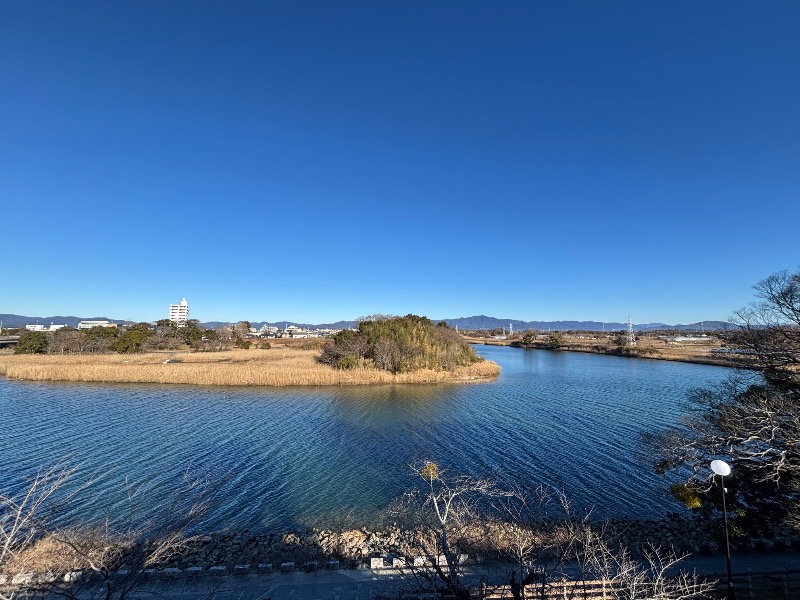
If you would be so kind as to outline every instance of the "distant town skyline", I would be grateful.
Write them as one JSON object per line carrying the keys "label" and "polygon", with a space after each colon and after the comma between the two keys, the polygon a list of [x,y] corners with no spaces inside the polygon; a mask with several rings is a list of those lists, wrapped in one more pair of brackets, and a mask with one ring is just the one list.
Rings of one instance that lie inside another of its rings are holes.
{"label": "distant town skyline", "polygon": [[[568,318],[545,321],[534,319],[530,320],[520,319],[512,316],[500,317],[492,315],[481,314],[477,315],[448,316],[442,315],[423,315],[435,321],[443,319],[450,321],[468,321],[479,319],[497,321],[489,328],[502,327],[514,327],[513,323],[580,323],[615,326],[625,326],[627,320],[615,320],[603,321],[594,319],[578,320]],[[66,326],[74,326],[74,324],[59,321],[59,317],[66,319],[84,319],[84,315],[63,313],[48,315],[40,315],[0,313],[0,326],[5,321],[5,326],[10,327],[22,326],[19,317],[25,317],[25,325],[28,329],[51,331]],[[255,324],[267,323],[278,324],[283,323],[287,326],[291,324],[320,325],[347,322],[355,322],[364,317],[376,316],[378,312],[372,315],[363,315],[353,318],[340,318],[316,322],[294,319],[262,318],[258,316],[236,319],[215,318],[211,319],[195,319],[201,323],[235,323],[241,321],[249,321]],[[168,316],[150,319],[131,319],[124,317],[102,314],[103,317],[115,321],[132,323],[139,322],[155,323],[165,318],[179,324],[185,323],[189,318],[189,302],[183,297],[180,303],[170,305]],[[662,321],[634,322],[635,326],[661,323],[668,326],[687,325],[702,327],[705,323],[712,327],[727,321],[702,319],[694,322],[678,323],[670,323]],[[110,321],[81,321],[81,323],[102,323],[111,325]],[[402,315],[388,315],[384,313],[380,316],[404,316]],[[15,324],[9,324],[9,317],[15,317],[10,320]],[[78,328],[84,328],[79,323]],[[485,327],[470,327],[480,329]]]}
{"label": "distant town skyline", "polygon": [[48,2],[6,4],[3,13],[0,112],[0,190],[4,254],[0,314],[98,316],[146,321],[165,318],[169,305],[185,297],[198,321],[288,318],[307,323],[327,323],[377,313],[453,318],[484,314],[527,321],[661,322],[671,324],[725,319],[754,299],[752,285],[774,272],[799,267],[800,101],[800,37],[796,35],[800,6],[793,3],[594,3],[355,2],[132,5],[88,1]]}

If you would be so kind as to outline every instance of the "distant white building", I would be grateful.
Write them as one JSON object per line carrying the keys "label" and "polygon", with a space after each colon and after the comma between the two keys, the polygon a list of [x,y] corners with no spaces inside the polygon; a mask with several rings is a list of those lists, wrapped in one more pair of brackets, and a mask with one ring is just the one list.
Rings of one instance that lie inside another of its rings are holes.
{"label": "distant white building", "polygon": [[90,320],[88,321],[80,321],[77,328],[80,330],[85,329],[90,329],[94,327],[99,327],[118,328],[118,324],[105,320]]}
{"label": "distant white building", "polygon": [[53,332],[57,330],[68,326],[65,324],[53,324],[51,323],[48,328],[40,324],[26,324],[25,329],[29,331],[34,331]]}
{"label": "distant white building", "polygon": [[185,326],[189,318],[189,307],[186,298],[183,298],[179,304],[171,304],[169,307],[169,315],[168,319],[179,327]]}

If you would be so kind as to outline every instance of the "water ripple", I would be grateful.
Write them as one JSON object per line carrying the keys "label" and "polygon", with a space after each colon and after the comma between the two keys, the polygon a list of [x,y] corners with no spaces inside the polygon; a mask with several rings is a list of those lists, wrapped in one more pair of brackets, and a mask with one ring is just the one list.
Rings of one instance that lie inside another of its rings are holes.
{"label": "water ripple", "polygon": [[486,347],[479,351],[502,365],[503,373],[495,383],[463,386],[373,386],[362,388],[268,389],[179,386],[39,383],[0,380],[0,459],[0,490],[15,492],[38,469],[64,458],[80,466],[79,477],[94,479],[80,502],[73,503],[65,518],[120,517],[132,509],[128,491],[144,485],[149,492],[133,496],[136,511],[154,511],[187,472],[211,478],[217,491],[215,507],[203,525],[209,528],[278,528],[333,521],[346,515],[366,522],[378,519],[388,504],[413,482],[408,465],[432,458],[452,473],[511,477],[522,483],[545,483],[564,489],[575,502],[604,516],[650,517],[672,510],[664,480],[654,474],[639,440],[642,432],[677,423],[688,388],[717,383],[729,373],[722,368],[591,355]]}

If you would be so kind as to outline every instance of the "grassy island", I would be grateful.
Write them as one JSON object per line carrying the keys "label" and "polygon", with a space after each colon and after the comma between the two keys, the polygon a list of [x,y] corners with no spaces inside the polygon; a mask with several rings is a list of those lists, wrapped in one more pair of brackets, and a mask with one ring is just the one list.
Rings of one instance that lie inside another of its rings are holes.
{"label": "grassy island", "polygon": [[373,384],[430,383],[449,381],[473,381],[491,379],[499,374],[499,365],[482,359],[460,335],[443,323],[434,325],[428,318],[409,315],[405,317],[374,317],[362,320],[357,330],[344,330],[329,339],[278,339],[251,349],[249,342],[237,344],[237,348],[211,352],[175,348],[149,352],[141,350],[147,338],[157,336],[143,324],[135,325],[118,340],[133,332],[143,337],[138,345],[125,344],[119,353],[88,352],[54,353],[55,344],[44,344],[42,349],[52,353],[28,353],[0,354],[0,375],[20,380],[182,384],[246,386],[350,385]]}
{"label": "grassy island", "polygon": [[365,365],[345,371],[319,362],[320,350],[278,345],[270,349],[238,349],[212,353],[182,352],[156,352],[131,355],[110,354],[76,355],[0,355],[0,374],[15,379],[41,381],[61,381],[255,386],[342,385],[409,383],[432,383],[448,381],[476,381],[494,378],[499,374],[499,366],[492,362],[484,361],[447,371],[424,369],[401,373],[393,373]]}

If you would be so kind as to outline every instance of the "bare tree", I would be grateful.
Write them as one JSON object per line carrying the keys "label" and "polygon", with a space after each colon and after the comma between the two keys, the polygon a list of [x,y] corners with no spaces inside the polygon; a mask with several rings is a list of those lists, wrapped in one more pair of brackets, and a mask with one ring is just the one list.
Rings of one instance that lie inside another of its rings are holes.
{"label": "bare tree", "polygon": [[782,271],[769,276],[755,285],[756,295],[759,300],[736,312],[733,321],[737,328],[730,336],[731,340],[751,351],[766,378],[771,382],[787,384],[794,387],[800,384],[800,372],[797,367],[800,366],[800,269],[794,273]]}
{"label": "bare tree", "polygon": [[[154,508],[149,506],[145,516],[140,504],[145,498],[149,501],[163,492],[148,486],[130,487],[128,491],[128,516],[120,522],[108,519],[92,524],[55,530],[50,541],[61,561],[49,568],[58,578],[45,587],[45,591],[69,598],[95,598],[122,600],[141,587],[147,577],[148,570],[162,566],[170,559],[194,547],[200,538],[191,531],[208,509],[210,498],[209,481],[186,473],[177,488]],[[80,570],[81,576],[70,580],[66,573]]]}
{"label": "bare tree", "polygon": [[501,528],[497,543],[502,553],[511,558],[515,565],[509,577],[510,591],[514,600],[549,599],[557,593],[559,597],[576,598],[593,597],[598,586],[604,597],[631,600],[697,600],[710,597],[716,582],[696,578],[693,574],[679,570],[680,557],[670,550],[664,551],[657,547],[644,548],[641,559],[635,559],[629,549],[620,547],[608,533],[605,521],[592,522],[590,512],[576,513],[564,493],[540,486],[529,491],[516,487],[513,495],[505,497],[499,505],[501,520],[495,526]]}
{"label": "bare tree", "polygon": [[673,494],[691,508],[718,507],[718,490],[711,493],[712,473],[708,467],[710,460],[721,457],[733,463],[733,472],[729,482],[734,513],[744,512],[738,520],[740,526],[760,528],[782,520],[800,530],[800,368],[800,271],[789,273],[784,271],[770,276],[755,286],[759,301],[739,311],[734,319],[739,328],[729,336],[731,341],[745,348],[759,370],[759,374],[740,374],[713,388],[695,390],[689,397],[691,410],[682,426],[647,437],[662,457],[655,467],[660,471],[689,465],[692,474],[685,483],[673,487]]}
{"label": "bare tree", "polygon": [[52,467],[39,471],[23,491],[15,496],[0,494],[0,568],[4,568],[44,533],[47,521],[54,509],[53,497],[74,473],[76,469],[60,463]]}
{"label": "bare tree", "polygon": [[236,338],[245,338],[250,332],[251,325],[249,321],[240,321],[232,326],[232,335]]}
{"label": "bare tree", "polygon": [[69,354],[79,352],[82,343],[81,338],[81,333],[75,329],[67,327],[56,330],[51,334],[48,346],[48,354]]}
{"label": "bare tree", "polygon": [[524,600],[531,597],[527,590],[533,591],[534,597],[547,598],[553,584],[562,582],[566,578],[581,582],[587,575],[587,553],[592,547],[592,541],[598,537],[590,520],[591,512],[576,513],[567,497],[563,492],[541,485],[531,489],[525,489],[515,484],[511,484],[512,493],[495,502],[496,514],[494,526],[497,530],[496,544],[500,553],[511,559],[514,565],[509,577],[511,593],[515,600]]}
{"label": "bare tree", "polygon": [[318,360],[324,364],[328,364],[340,368],[353,368],[362,364],[369,350],[369,341],[367,337],[359,332],[348,330],[343,330],[327,341]]}
{"label": "bare tree", "polygon": [[376,341],[372,349],[372,354],[373,360],[378,368],[393,372],[398,372],[400,364],[401,350],[395,340],[387,338],[383,338]]}
{"label": "bare tree", "polygon": [[591,536],[591,532],[587,531],[589,535],[587,539],[586,565],[589,571],[596,579],[607,583],[610,590],[609,597],[630,600],[693,600],[710,599],[715,597],[716,581],[701,578],[684,570],[678,570],[678,565],[685,556],[678,556],[674,551],[652,546],[642,550],[643,560],[634,559],[629,549],[612,549],[601,536]]}
{"label": "bare tree", "polygon": [[592,523],[589,512],[577,516],[564,494],[541,486],[531,490],[524,490],[512,484],[501,488],[493,480],[445,476],[435,462],[429,461],[412,468],[422,485],[406,494],[393,512],[409,529],[411,549],[426,559],[424,564],[412,568],[422,589],[466,600],[471,592],[464,578],[461,551],[480,547],[485,552],[498,552],[512,561],[507,588],[514,600],[550,599],[554,593],[566,598],[594,597],[592,589],[599,585],[606,597],[633,600],[698,600],[709,597],[714,584],[678,570],[677,565],[681,558],[670,551],[664,552],[657,548],[646,549],[643,560],[636,560],[628,549],[617,549],[608,539],[605,523]]}
{"label": "bare tree", "polygon": [[362,316],[357,318],[356,321],[360,323],[360,322],[369,321],[381,322],[390,320],[397,317],[396,315],[376,313],[377,314]]}
{"label": "bare tree", "polygon": [[414,573],[422,585],[429,589],[465,600],[470,597],[469,587],[463,581],[463,550],[471,545],[482,532],[476,525],[480,520],[479,516],[481,507],[486,500],[503,494],[491,479],[460,476],[447,477],[433,461],[427,461],[419,465],[412,465],[412,471],[421,485],[409,491],[394,506],[391,513],[408,527],[410,551],[424,562],[412,566]]}
{"label": "bare tree", "polygon": [[[169,559],[193,547],[199,538],[190,532],[209,507],[210,489],[208,481],[185,474],[182,483],[154,507],[152,500],[163,495],[163,491],[146,486],[128,487],[128,516],[120,520],[108,518],[100,521],[57,527],[55,521],[64,505],[75,498],[75,492],[59,494],[75,470],[59,466],[41,472],[18,498],[0,496],[2,506],[0,566],[7,573],[29,572],[48,575],[43,580],[28,587],[25,592],[74,598],[124,599],[143,585],[149,569],[164,565]],[[12,595],[0,595],[0,600],[8,600]],[[54,502],[55,495],[63,496]]]}

